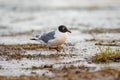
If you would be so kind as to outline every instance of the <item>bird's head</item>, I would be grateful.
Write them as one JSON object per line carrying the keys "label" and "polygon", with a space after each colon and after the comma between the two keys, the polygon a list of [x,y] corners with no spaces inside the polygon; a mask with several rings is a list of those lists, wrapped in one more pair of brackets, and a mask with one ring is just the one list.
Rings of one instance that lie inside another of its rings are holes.
{"label": "bird's head", "polygon": [[72,32],[68,29],[67,28],[66,26],[62,25],[61,24],[58,28],[59,31],[63,33],[69,32],[70,33]]}

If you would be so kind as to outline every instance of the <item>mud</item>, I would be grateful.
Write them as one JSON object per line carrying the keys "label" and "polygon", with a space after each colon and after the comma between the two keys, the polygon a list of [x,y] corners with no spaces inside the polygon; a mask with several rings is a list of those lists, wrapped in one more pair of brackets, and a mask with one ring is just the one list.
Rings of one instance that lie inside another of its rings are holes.
{"label": "mud", "polygon": [[[10,76],[6,77],[4,76],[0,76],[0,79],[3,80],[3,79],[8,80],[34,80],[52,80],[69,80],[97,80],[101,79],[112,80],[119,80],[120,76],[119,77],[120,73],[119,67],[118,69],[111,69],[113,68],[107,69],[104,68],[98,71],[95,71],[96,67],[89,67],[82,65],[80,65],[76,66],[72,64],[77,62],[75,61],[69,61],[71,62],[60,63],[50,64],[46,64],[39,66],[34,66],[21,68],[23,70],[31,71],[29,76],[24,75],[18,76],[20,77]],[[47,54],[49,55],[41,54],[26,54],[26,51],[31,50],[39,50],[41,49],[48,50],[50,51],[51,49],[45,47],[40,44],[19,44],[9,45],[1,44],[0,47],[0,55],[1,57],[6,59],[6,61],[17,60],[25,59],[25,58],[30,60],[43,58],[44,59],[50,59],[59,60],[66,57],[71,57],[79,56],[76,54],[63,54],[64,52],[64,50],[61,49],[61,51],[63,51],[62,54],[59,52],[55,54]],[[43,75],[38,75],[40,74],[35,71],[39,71],[37,70],[47,70],[53,74],[52,76],[49,76],[45,73],[41,74]],[[65,44],[68,46],[74,46],[70,43]],[[7,69],[1,66],[0,67],[1,70]],[[56,67],[54,66],[58,65],[60,66]],[[56,50],[51,50],[54,51]],[[61,65],[62,63],[62,66],[59,65]],[[22,65],[24,65],[23,63]]]}
{"label": "mud", "polygon": [[108,28],[96,28],[92,29],[86,30],[81,31],[84,33],[88,33],[93,34],[93,33],[97,34],[104,33],[120,33],[120,28],[112,28],[114,29],[110,28],[112,29]]}
{"label": "mud", "polygon": [[[45,75],[39,76],[35,73],[34,72],[30,73],[34,75],[35,76],[26,76],[14,77],[10,77],[0,76],[0,79],[3,80],[44,80],[42,79],[47,80],[99,80],[103,79],[108,80],[119,80],[120,78],[120,70],[112,69],[107,69],[99,71],[93,72],[84,72],[80,71],[84,69],[84,67],[82,67],[76,68],[72,67],[68,67],[70,68],[65,68],[58,70],[53,70],[52,68],[52,70],[56,75],[52,77],[50,77]],[[59,74],[58,72],[59,70]]]}
{"label": "mud", "polygon": [[[0,3],[0,80],[120,80],[120,56],[118,51],[117,55],[113,50],[120,49],[120,22],[120,0],[99,0],[101,1],[95,0],[90,1],[88,0],[69,0],[69,2],[66,0],[30,0],[32,1],[26,0],[27,1],[21,0],[14,0],[10,3],[9,0],[1,0]],[[29,39],[33,38],[37,35],[39,35],[44,32],[48,32],[56,29],[57,26],[63,24],[67,26],[72,32],[71,34],[68,34],[68,38],[65,44],[63,44],[61,48],[56,49],[52,48],[49,48],[41,42],[34,41]],[[111,47],[111,51],[104,51],[104,49]],[[103,48],[100,52],[99,47]],[[109,52],[111,54],[105,54]],[[110,63],[105,63],[108,61]]]}
{"label": "mud", "polygon": [[[54,50],[52,51],[56,50],[57,51],[56,49],[52,48],[48,48],[47,46],[39,44],[21,44],[15,45],[17,44],[13,45],[6,45],[2,44],[4,45],[0,45],[0,50],[1,48],[0,52],[0,56],[7,58],[7,60],[16,59],[20,59],[25,58],[30,59],[45,58],[56,58],[68,56],[77,56],[74,54],[52,54],[48,55],[38,54],[32,54],[34,55],[30,54],[25,54],[27,50],[33,50],[42,49],[40,48],[48,50]],[[66,44],[69,45],[71,44]]]}

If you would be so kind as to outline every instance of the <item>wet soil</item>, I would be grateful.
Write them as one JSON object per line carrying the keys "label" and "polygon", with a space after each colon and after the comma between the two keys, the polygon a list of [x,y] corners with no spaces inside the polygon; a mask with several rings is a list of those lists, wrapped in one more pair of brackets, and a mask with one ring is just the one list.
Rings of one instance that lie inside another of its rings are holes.
{"label": "wet soil", "polygon": [[110,28],[93,28],[95,29],[84,30],[81,32],[88,33],[92,33],[90,34],[94,33],[96,34],[105,33],[120,33],[120,28],[112,28],[114,29]]}
{"label": "wet soil", "polygon": [[23,76],[25,75],[18,77],[10,77],[0,76],[0,79],[3,80],[102,80],[100,79],[109,80],[119,80],[120,78],[120,70],[116,69],[107,69],[99,71],[93,72],[81,72],[85,69],[87,68],[83,67],[75,67],[71,66],[73,67],[59,69],[55,70],[57,69],[53,69],[50,67],[48,68],[56,74],[52,77],[48,76],[47,76],[43,74],[44,75],[40,76],[33,72],[31,74],[35,75],[33,76]]}
{"label": "wet soil", "polygon": [[[0,3],[0,80],[120,80],[120,61],[119,52],[116,56],[112,55],[113,57],[106,55],[100,55],[103,57],[99,60],[100,56],[99,46],[105,49],[109,46],[112,50],[120,48],[120,0],[99,0],[101,1],[95,0],[90,1],[88,0],[69,0],[69,2],[66,0],[33,0],[29,1],[19,0],[14,0],[10,3],[9,0],[1,0]],[[53,48],[49,48],[45,45],[35,41],[29,40],[43,32],[48,32],[57,29],[55,28],[61,24],[65,25],[73,32],[70,34],[68,34],[68,39],[65,44],[61,45],[64,46],[57,50]],[[110,60],[109,64],[102,60]],[[95,58],[92,62],[94,56]],[[98,54],[96,59],[97,52]]]}
{"label": "wet soil", "polygon": [[[47,80],[99,80],[103,79],[108,80],[119,80],[120,76],[120,71],[118,67],[118,69],[110,68],[105,69],[107,68],[100,69],[102,70],[95,71],[95,67],[89,67],[82,65],[80,65],[76,66],[72,64],[76,62],[72,62],[68,63],[66,62],[64,63],[55,63],[59,65],[62,64],[66,64],[62,66],[60,66],[57,68],[56,69],[54,64],[46,64],[39,66],[34,66],[22,68],[22,70],[32,70],[29,76],[23,75],[17,77],[13,76],[0,76],[0,79],[3,80],[44,80],[42,79]],[[27,50],[37,50],[41,49],[50,50],[52,49],[46,48],[47,47],[40,45],[42,44],[15,44],[9,45],[1,44],[0,47],[0,55],[1,57],[6,59],[6,61],[16,60],[20,60],[25,58],[28,59],[37,59],[41,58],[48,59],[46,58],[53,59],[61,59],[61,57],[69,57],[67,56],[72,57],[77,56],[79,55],[73,54],[62,54],[58,52],[57,54],[51,54],[47,55],[41,54],[25,54]],[[37,70],[47,70],[53,74],[54,75],[50,76],[45,73],[41,74],[43,75],[38,75],[40,74],[34,71]],[[4,70],[5,68],[1,66],[0,67],[1,71],[2,69]],[[69,43],[67,44],[65,45],[72,45]],[[53,49],[52,51],[54,51]]]}

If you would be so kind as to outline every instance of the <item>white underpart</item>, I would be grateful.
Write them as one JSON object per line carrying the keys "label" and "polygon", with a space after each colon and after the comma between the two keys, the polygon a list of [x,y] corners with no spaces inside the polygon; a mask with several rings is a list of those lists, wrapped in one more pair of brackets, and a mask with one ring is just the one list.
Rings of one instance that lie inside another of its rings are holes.
{"label": "white underpart", "polygon": [[56,38],[48,41],[48,46],[59,46],[63,44],[63,42],[64,44],[67,38],[67,33],[63,33],[57,30],[56,29],[54,37]]}

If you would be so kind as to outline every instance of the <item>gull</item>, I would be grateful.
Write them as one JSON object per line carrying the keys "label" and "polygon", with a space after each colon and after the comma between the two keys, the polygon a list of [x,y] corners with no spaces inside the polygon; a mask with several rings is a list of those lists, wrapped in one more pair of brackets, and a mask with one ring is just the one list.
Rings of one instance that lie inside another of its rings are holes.
{"label": "gull", "polygon": [[53,47],[58,47],[65,43],[65,42],[67,38],[67,32],[71,33],[71,32],[65,25],[62,25],[58,26],[58,27],[55,31],[47,32],[49,33],[44,33],[40,35],[37,35],[36,38],[30,39],[33,40],[42,41],[46,44],[48,45],[46,46]]}

